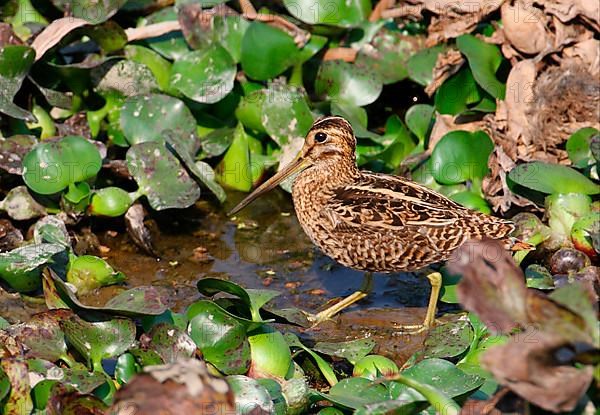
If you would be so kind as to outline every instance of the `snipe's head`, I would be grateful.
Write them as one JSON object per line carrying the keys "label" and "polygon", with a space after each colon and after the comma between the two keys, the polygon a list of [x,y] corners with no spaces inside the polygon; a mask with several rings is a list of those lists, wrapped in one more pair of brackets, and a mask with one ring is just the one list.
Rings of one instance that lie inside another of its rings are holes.
{"label": "snipe's head", "polygon": [[340,116],[325,116],[315,121],[306,136],[303,148],[295,159],[276,174],[260,186],[235,207],[228,215],[233,215],[242,209],[263,194],[273,189],[280,183],[290,176],[313,166],[317,167],[324,164],[341,163],[355,166],[355,154],[356,140],[350,123]]}

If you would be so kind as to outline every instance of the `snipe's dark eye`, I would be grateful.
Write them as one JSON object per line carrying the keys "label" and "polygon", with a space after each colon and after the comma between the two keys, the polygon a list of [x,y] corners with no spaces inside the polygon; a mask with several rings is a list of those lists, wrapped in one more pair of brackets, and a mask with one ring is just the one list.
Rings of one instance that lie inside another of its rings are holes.
{"label": "snipe's dark eye", "polygon": [[320,143],[324,143],[327,139],[328,137],[326,133],[323,132],[319,132],[315,134],[314,138],[316,142]]}

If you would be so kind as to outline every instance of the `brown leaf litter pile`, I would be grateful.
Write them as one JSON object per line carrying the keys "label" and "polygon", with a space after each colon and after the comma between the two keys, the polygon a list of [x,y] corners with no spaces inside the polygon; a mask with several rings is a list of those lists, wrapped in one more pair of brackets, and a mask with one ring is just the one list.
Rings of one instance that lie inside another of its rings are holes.
{"label": "brown leaf litter pile", "polygon": [[[600,31],[600,3],[596,0],[498,0],[494,1],[408,0],[380,13],[385,17],[406,17],[421,20],[424,13],[431,15],[426,45],[431,46],[473,31],[479,23],[494,13],[499,13],[502,25],[495,23],[497,29],[491,37],[482,37],[486,42],[496,44],[512,65],[507,82],[505,100],[498,100],[496,112],[476,121],[462,120],[458,117],[438,115],[430,141],[430,150],[444,133],[456,129],[469,130],[484,129],[497,145],[489,163],[492,173],[484,182],[483,188],[494,209],[504,212],[513,204],[523,206],[532,203],[509,192],[505,175],[519,162],[539,160],[551,163],[570,164],[565,148],[565,142],[572,133],[583,127],[600,127],[600,42],[597,38]],[[452,49],[438,56],[431,84],[425,89],[430,96],[445,80],[467,64],[458,51]]]}

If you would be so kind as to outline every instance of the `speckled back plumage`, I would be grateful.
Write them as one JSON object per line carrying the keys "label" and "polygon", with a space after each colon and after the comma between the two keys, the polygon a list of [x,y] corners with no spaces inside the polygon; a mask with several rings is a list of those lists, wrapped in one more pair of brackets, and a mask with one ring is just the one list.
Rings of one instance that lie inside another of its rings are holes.
{"label": "speckled back plumage", "polygon": [[296,213],[304,230],[310,238],[323,252],[343,265],[362,270],[382,272],[414,271],[436,262],[447,260],[455,249],[471,238],[489,238],[509,241],[508,236],[515,228],[511,222],[468,209],[426,187],[400,177],[361,171],[357,168],[354,154],[356,142],[350,125],[340,117],[328,117],[315,123],[306,139],[311,140],[317,130],[336,135],[337,146],[346,150],[337,155],[335,149],[324,149],[316,162],[298,175],[293,184],[293,197]]}

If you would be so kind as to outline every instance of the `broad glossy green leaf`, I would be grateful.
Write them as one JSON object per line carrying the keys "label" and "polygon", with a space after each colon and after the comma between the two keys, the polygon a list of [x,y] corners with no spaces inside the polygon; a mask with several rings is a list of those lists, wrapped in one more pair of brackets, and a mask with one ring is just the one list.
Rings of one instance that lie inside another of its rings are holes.
{"label": "broad glossy green leaf", "polygon": [[38,220],[33,227],[33,239],[36,244],[49,243],[63,245],[64,249],[71,250],[71,239],[65,224],[63,220],[58,215],[48,215]]}
{"label": "broad glossy green leaf", "polygon": [[408,109],[405,115],[405,122],[410,131],[418,138],[420,143],[424,143],[432,124],[432,120],[434,113],[434,107],[427,104],[415,104]]}
{"label": "broad glossy green leaf", "polygon": [[148,48],[142,47],[144,46],[130,44],[124,48],[125,56],[130,60],[139,64],[142,64],[148,67],[152,73],[161,91],[169,91],[169,80],[171,68],[171,63],[162,57],[156,52]]}
{"label": "broad glossy green leaf", "polygon": [[515,184],[547,194],[560,193],[579,193],[593,195],[600,193],[600,186],[592,181],[582,174],[570,167],[561,165],[546,163],[537,161],[519,165],[509,172],[508,177]]}
{"label": "broad glossy green leaf", "polygon": [[17,186],[8,191],[4,200],[0,201],[0,210],[4,210],[10,218],[16,220],[27,220],[42,216],[46,213],[45,208],[36,201],[31,195],[25,186]]}
{"label": "broad glossy green leaf", "polygon": [[593,157],[592,152],[590,148],[592,137],[600,133],[596,128],[589,127],[585,127],[578,130],[571,135],[567,141],[566,148],[569,158],[575,167],[584,168],[596,161]]}
{"label": "broad glossy green leaf", "polygon": [[170,130],[164,130],[163,133],[164,138],[171,148],[173,148],[190,173],[208,187],[222,203],[226,198],[226,194],[222,187],[216,182],[215,173],[210,165],[202,161],[195,161],[194,157],[196,148],[190,148],[190,143],[195,147],[196,139],[195,135],[191,141],[187,137],[177,134]]}
{"label": "broad glossy green leaf", "polygon": [[458,320],[434,327],[428,334],[424,342],[423,356],[426,358],[451,358],[462,354],[468,349],[474,336],[473,331],[469,322],[465,317]]}
{"label": "broad glossy green leaf", "polygon": [[434,100],[437,111],[443,114],[448,114],[455,115],[467,110],[468,105],[478,102],[481,98],[476,81],[469,68],[462,68],[460,71],[445,81],[436,92]]}
{"label": "broad glossy green leaf", "polygon": [[[158,91],[159,89],[158,83],[149,67],[143,64],[135,62],[131,60],[120,60],[110,67],[108,71],[102,74],[100,81],[96,87],[96,91],[103,94],[112,93],[117,93],[123,96],[132,96],[140,94],[145,94]],[[98,71],[104,69],[103,65]],[[92,73],[97,72],[93,70]]]}
{"label": "broad glossy green leaf", "polygon": [[192,358],[195,354],[197,346],[193,339],[183,330],[169,323],[158,323],[149,331],[147,335],[149,339],[150,348],[157,352],[160,356],[164,363],[174,363],[180,360]]}
{"label": "broad glossy green leaf", "polygon": [[54,288],[57,294],[61,296],[70,308],[88,311],[97,311],[107,314],[134,317],[139,317],[153,315],[159,315],[165,312],[168,307],[168,301],[157,288],[150,286],[143,286],[137,287],[124,291],[113,297],[102,306],[89,306],[81,303],[71,288],[55,273],[51,271],[51,280],[54,284]]}
{"label": "broad glossy green leaf", "polygon": [[471,209],[476,210],[482,213],[491,214],[491,209],[489,205],[485,199],[481,195],[470,190],[464,190],[449,195],[449,198],[462,205]]}
{"label": "broad glossy green leaf", "polygon": [[51,261],[53,256],[64,251],[65,247],[61,244],[51,244],[43,243],[39,244],[26,245],[15,249],[9,252],[0,253],[0,278],[7,282],[14,290],[21,292],[27,292],[32,291],[41,287],[41,267]]}
{"label": "broad glossy green leaf", "polygon": [[93,24],[101,23],[107,20],[111,17],[125,4],[126,0],[110,0],[103,2],[98,2],[91,0],[53,0],[52,3],[61,10],[68,11],[74,17],[81,18]]}
{"label": "broad glossy green leaf", "polygon": [[215,16],[213,22],[213,33],[214,39],[220,43],[229,53],[233,59],[235,63],[239,63],[241,59],[243,38],[250,24],[248,21],[237,16]]}
{"label": "broad glossy green leaf", "polygon": [[171,70],[170,83],[171,87],[179,91],[187,97],[197,102],[210,104],[220,101],[232,90],[236,73],[236,66],[230,54],[220,44],[214,44],[206,49],[191,51],[180,57],[174,62]]}
{"label": "broad glossy green leaf", "polygon": [[543,290],[553,289],[555,287],[554,280],[551,273],[543,266],[539,264],[530,264],[525,270],[525,276],[527,285],[529,288],[533,288]]}
{"label": "broad glossy green leaf", "polygon": [[28,187],[37,193],[46,195],[56,193],[66,188],[69,184],[83,181],[95,177],[102,165],[102,159],[97,147],[93,144],[80,136],[66,136],[59,141],[40,143],[23,158],[24,169],[23,178]]}
{"label": "broad glossy green leaf", "polygon": [[88,36],[99,45],[103,52],[103,53],[107,54],[119,51],[127,44],[127,35],[121,26],[112,19],[101,24],[85,27],[82,31],[82,33]]}
{"label": "broad glossy green leaf", "polygon": [[28,321],[10,326],[6,331],[10,336],[15,338],[19,342],[25,345],[27,349],[25,357],[43,359],[55,362],[62,359],[71,364],[71,360],[67,354],[67,347],[64,336],[59,324],[61,320],[69,317],[73,313],[69,310],[62,310],[50,310],[42,313],[36,314]]}
{"label": "broad glossy green leaf", "polygon": [[129,353],[125,353],[118,357],[115,368],[114,373],[115,380],[121,384],[127,383],[138,373],[142,370],[141,366],[137,363],[133,354]]}
{"label": "broad glossy green leaf", "polygon": [[365,21],[368,17],[371,11],[371,4],[370,0],[351,0],[353,1],[337,0],[332,1],[324,0],[318,0],[315,2],[311,0],[284,0],[283,3],[291,15],[305,23],[311,24],[321,24],[342,27],[354,27]]}
{"label": "broad glossy green leaf", "polygon": [[[402,375],[406,377],[431,386],[440,392],[452,398],[463,395],[476,389],[483,384],[484,379],[478,376],[467,374],[448,361],[436,358],[431,358],[423,360],[403,371]],[[415,390],[401,383],[393,382],[390,386],[390,394],[393,399],[405,400],[405,402],[418,401],[426,401],[425,397]]]}
{"label": "broad glossy green leaf", "polygon": [[416,51],[420,42],[418,37],[405,35],[398,31],[382,28],[371,40],[369,44],[363,46],[358,53],[355,62],[357,66],[366,68],[374,71],[385,85],[395,83],[405,79],[408,75],[408,71],[406,67],[407,61]]}
{"label": "broad glossy green leaf", "polygon": [[299,348],[307,352],[312,358],[316,363],[319,369],[329,384],[333,387],[338,384],[338,380],[336,375],[333,369],[330,364],[326,361],[319,355],[309,348],[304,345],[294,333],[288,332],[284,336],[286,340],[290,347],[294,347]]}
{"label": "broad glossy green leaf", "polygon": [[320,353],[346,359],[353,364],[370,353],[377,343],[372,339],[356,339],[350,341],[330,343],[332,342],[318,342],[314,345],[313,350]]}
{"label": "broad glossy green leaf", "polygon": [[90,255],[83,255],[76,258],[73,254],[69,263],[66,278],[67,282],[75,286],[79,294],[86,294],[100,287],[120,283],[125,281],[126,277],[123,273],[116,271],[105,261],[101,258]]}
{"label": "broad glossy green leaf", "polygon": [[196,129],[196,121],[188,108],[181,100],[167,95],[157,94],[150,94],[130,97],[125,102],[120,114],[120,125],[127,140],[132,145],[152,141],[164,143],[164,129],[180,136],[187,143],[185,147],[190,153],[195,146],[194,134]]}
{"label": "broad glossy green leaf", "polygon": [[332,101],[337,101],[358,106],[363,106],[374,102],[379,96],[382,90],[383,85],[374,72],[369,69],[365,68],[339,60],[332,60],[322,62],[315,81],[315,92],[319,95]]}
{"label": "broad glossy green leaf", "polygon": [[12,117],[28,121],[36,121],[35,117],[29,112],[17,106],[12,102],[14,97],[19,90],[24,79],[34,61],[35,53],[33,49],[27,46],[13,45],[5,45],[0,50],[0,91],[3,91],[0,95],[0,112]]}
{"label": "broad glossy green leaf", "polygon": [[362,107],[342,102],[332,102],[330,111],[332,115],[338,115],[343,117],[350,122],[353,128],[355,136],[361,138],[370,138],[376,141],[381,137],[367,129],[368,121],[368,116],[366,110]]}
{"label": "broad glossy green leaf", "polygon": [[118,187],[111,186],[94,191],[89,208],[90,214],[98,216],[117,217],[124,215],[133,203],[135,200],[135,195],[129,193]]}
{"label": "broad glossy green leaf", "polygon": [[292,362],[292,357],[290,349],[282,333],[269,325],[263,325],[247,333],[251,354],[251,362],[250,375],[255,378],[272,377],[285,379],[289,373]]}
{"label": "broad glossy green leaf", "polygon": [[76,315],[73,315],[68,318],[59,322],[62,328],[68,341],[82,356],[86,358],[91,365],[94,371],[101,371],[101,363],[102,359],[116,357],[125,352],[134,344],[135,340],[136,330],[135,323],[129,319],[116,319],[94,322],[88,322]]}
{"label": "broad glossy green leaf", "polygon": [[390,396],[386,387],[380,383],[376,383],[369,379],[360,377],[352,377],[343,379],[331,388],[328,394],[321,394],[322,397],[332,402],[345,408],[355,409],[368,404],[388,400]]}
{"label": "broad glossy green leaf", "polygon": [[304,137],[310,128],[313,122],[313,117],[304,94],[299,89],[280,84],[272,83],[268,89],[264,90],[265,98],[262,102],[262,114],[261,121],[266,131],[280,147],[296,139]]}
{"label": "broad glossy green leaf", "polygon": [[169,152],[163,143],[153,142],[146,142],[132,146],[127,153],[127,163],[129,171],[136,181],[139,187],[138,192],[146,196],[150,205],[156,210],[162,210],[172,208],[185,208],[190,206],[200,197],[200,188],[181,165],[178,159]]}
{"label": "broad glossy green leaf", "polygon": [[[144,40],[148,46],[166,58],[172,60],[177,60],[189,51],[190,49],[183,36],[180,31],[174,31],[164,35]],[[149,25],[151,24],[178,20],[178,16],[174,7],[166,7],[146,17],[145,20],[140,20],[143,26]]]}
{"label": "broad glossy green leaf", "polygon": [[91,190],[90,185],[86,182],[81,182],[77,183],[69,183],[68,190],[63,196],[65,200],[74,205],[76,205],[81,203],[83,206],[87,206],[87,203],[91,194]]}
{"label": "broad glossy green leaf", "polygon": [[255,322],[261,322],[260,309],[272,299],[281,294],[278,291],[265,289],[245,289],[233,282],[225,280],[213,278],[205,278],[198,281],[197,286],[198,290],[203,294],[208,296],[212,296],[220,292],[225,292],[240,298],[247,307]]}
{"label": "broad glossy green leaf", "polygon": [[251,158],[249,144],[249,138],[240,122],[234,131],[233,140],[217,169],[217,176],[221,184],[226,187],[237,190],[247,192],[252,189],[253,184],[251,166]]}
{"label": "broad glossy green leaf", "polygon": [[258,80],[268,80],[280,74],[288,68],[298,60],[299,50],[291,36],[279,29],[258,21],[255,21],[250,24],[243,37],[241,51],[241,66],[245,73],[251,78]]}
{"label": "broad glossy green leaf", "polygon": [[497,46],[486,42],[470,34],[465,34],[460,36],[455,40],[458,48],[466,57],[475,79],[480,86],[493,97],[499,99],[504,99],[506,87],[506,83],[500,82],[495,75],[503,60],[502,54]]}
{"label": "broad glossy green leaf", "polygon": [[270,395],[267,389],[256,380],[246,376],[238,375],[227,376],[226,379],[232,390],[235,401],[235,405],[239,414],[242,415],[258,413],[262,413],[269,414],[274,413],[274,406]]}
{"label": "broad glossy green leaf", "polygon": [[216,304],[210,301],[201,300],[194,303],[188,308],[187,313],[189,320],[188,333],[203,354],[204,359],[225,374],[246,374],[250,364],[250,349],[246,334],[246,326],[226,312]]}
{"label": "broad glossy green leaf", "polygon": [[431,160],[432,174],[436,181],[443,184],[455,184],[470,180],[482,179],[488,173],[488,159],[494,147],[493,143],[487,134],[482,131],[473,132],[461,131],[452,131],[443,136],[432,151]]}
{"label": "broad glossy green leaf", "polygon": [[420,50],[411,57],[409,59],[407,63],[407,67],[409,78],[423,86],[427,86],[433,79],[433,71],[438,55],[446,50],[447,46],[443,45],[438,45],[433,47]]}

